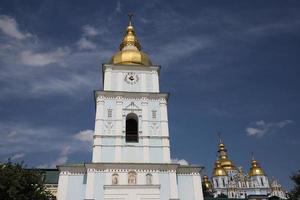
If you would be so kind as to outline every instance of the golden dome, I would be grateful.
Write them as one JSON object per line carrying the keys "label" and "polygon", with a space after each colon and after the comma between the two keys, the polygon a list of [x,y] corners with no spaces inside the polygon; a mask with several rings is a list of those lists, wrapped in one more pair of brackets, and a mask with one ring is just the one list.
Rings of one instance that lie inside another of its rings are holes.
{"label": "golden dome", "polygon": [[263,170],[259,165],[257,161],[253,158],[251,163],[251,167],[249,172],[249,176],[257,176],[262,175],[262,176],[264,175],[264,171]]}
{"label": "golden dome", "polygon": [[148,55],[140,51],[141,50],[141,46],[136,36],[135,35],[134,27],[132,26],[131,19],[132,16],[130,16],[129,25],[127,26],[126,33],[119,47],[120,51],[115,54],[111,59],[109,62],[110,64],[131,65],[143,65],[148,66],[152,65],[151,61],[148,56]]}
{"label": "golden dome", "polygon": [[212,185],[210,181],[209,180],[208,176],[204,175],[206,176],[203,176],[203,184],[206,189],[212,189]]}
{"label": "golden dome", "polygon": [[220,138],[220,142],[218,146],[219,147],[218,151],[219,155],[219,161],[222,167],[223,168],[227,171],[228,170],[235,170],[236,168],[232,161],[229,158],[228,160],[227,151],[224,144]]}
{"label": "golden dome", "polygon": [[215,166],[213,170],[213,175],[214,177],[219,176],[227,176],[227,174],[223,167],[222,167],[220,162],[218,159],[215,163]]}

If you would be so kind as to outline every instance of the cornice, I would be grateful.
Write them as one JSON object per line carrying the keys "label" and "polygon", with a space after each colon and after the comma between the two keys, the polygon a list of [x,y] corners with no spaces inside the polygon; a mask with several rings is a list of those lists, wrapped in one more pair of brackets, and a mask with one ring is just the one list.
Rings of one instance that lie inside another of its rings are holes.
{"label": "cornice", "polygon": [[103,171],[110,172],[127,172],[133,170],[137,171],[138,172],[144,172],[148,171],[162,173],[166,172],[167,173],[175,173],[181,175],[199,175],[203,167],[197,166],[184,166],[179,164],[169,163],[83,163],[85,164],[75,165],[63,165],[57,166],[57,167],[62,175],[77,175],[84,174],[90,172],[99,172]]}

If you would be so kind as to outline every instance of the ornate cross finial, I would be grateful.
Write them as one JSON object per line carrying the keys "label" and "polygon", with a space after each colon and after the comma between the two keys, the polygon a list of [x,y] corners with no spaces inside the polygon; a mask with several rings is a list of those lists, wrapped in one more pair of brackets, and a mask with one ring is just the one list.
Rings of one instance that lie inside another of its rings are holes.
{"label": "ornate cross finial", "polygon": [[223,143],[223,142],[220,131],[217,131],[218,136],[219,140],[219,143]]}
{"label": "ornate cross finial", "polygon": [[128,13],[129,21],[129,25],[133,24],[132,23],[132,19],[134,15],[132,14],[134,13]]}
{"label": "ornate cross finial", "polygon": [[254,160],[255,158],[254,159],[254,154],[255,153],[251,152],[251,159]]}

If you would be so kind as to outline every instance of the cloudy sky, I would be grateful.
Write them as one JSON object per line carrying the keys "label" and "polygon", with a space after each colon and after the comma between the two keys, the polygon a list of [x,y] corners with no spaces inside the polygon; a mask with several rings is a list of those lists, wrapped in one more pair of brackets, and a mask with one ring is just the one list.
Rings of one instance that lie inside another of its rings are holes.
{"label": "cloudy sky", "polygon": [[300,144],[300,58],[300,2],[295,0],[269,1],[252,0],[246,1],[165,1],[124,1],[74,0],[70,1],[36,0],[1,0],[0,9],[0,161],[5,161],[10,157],[14,162],[23,160],[30,166],[53,167],[57,164],[87,162],[91,161],[91,137],[94,124],[94,104],[92,90],[102,89],[101,63],[106,63],[117,49],[127,23],[127,12],[135,12],[134,23],[137,34],[144,51],[148,53],[153,63],[162,65],[161,78],[161,91],[170,92],[169,111],[170,131],[173,159],[184,159],[191,163],[206,166],[205,173],[210,175],[216,156],[218,138],[217,131],[221,132],[230,156],[234,163],[248,171],[252,152],[270,177],[277,177],[287,190],[293,186],[288,176],[300,168],[299,148]]}

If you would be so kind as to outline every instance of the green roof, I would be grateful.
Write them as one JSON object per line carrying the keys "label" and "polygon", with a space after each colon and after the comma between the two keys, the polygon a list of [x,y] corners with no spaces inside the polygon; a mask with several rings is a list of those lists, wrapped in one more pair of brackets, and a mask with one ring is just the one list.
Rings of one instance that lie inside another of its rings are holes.
{"label": "green roof", "polygon": [[44,174],[45,178],[44,176],[45,180],[44,178],[45,181],[45,184],[58,184],[59,174],[59,173],[58,169],[40,169]]}

